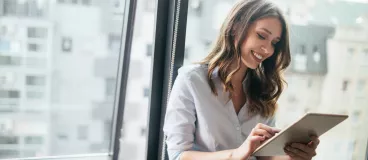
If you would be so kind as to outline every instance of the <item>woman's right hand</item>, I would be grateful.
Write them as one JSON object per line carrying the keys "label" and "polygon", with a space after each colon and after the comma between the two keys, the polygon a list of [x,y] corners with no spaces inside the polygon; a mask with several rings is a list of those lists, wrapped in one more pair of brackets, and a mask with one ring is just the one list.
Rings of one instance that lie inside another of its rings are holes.
{"label": "woman's right hand", "polygon": [[272,137],[277,133],[281,131],[280,130],[266,125],[264,124],[259,123],[253,128],[251,132],[247,138],[243,143],[241,146],[234,150],[231,157],[235,159],[245,160],[249,158],[254,151],[266,140]]}

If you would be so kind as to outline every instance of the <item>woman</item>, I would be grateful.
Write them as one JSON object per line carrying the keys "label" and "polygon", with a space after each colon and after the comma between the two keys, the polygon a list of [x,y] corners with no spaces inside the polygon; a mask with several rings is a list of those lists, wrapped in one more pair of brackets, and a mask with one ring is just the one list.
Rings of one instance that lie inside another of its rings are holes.
{"label": "woman", "polygon": [[319,142],[318,137],[312,137],[313,141],[307,145],[296,143],[283,147],[287,156],[279,157],[251,157],[251,153],[263,142],[280,131],[274,127],[275,121],[273,117],[277,107],[276,103],[283,89],[283,80],[280,73],[290,64],[290,56],[287,24],[279,9],[273,4],[264,0],[240,0],[234,7],[223,24],[215,46],[208,56],[199,64],[181,68],[172,90],[169,101],[165,118],[164,131],[167,136],[168,151],[170,160],[188,160],[196,159],[200,160],[231,159],[280,159],[309,160],[316,154],[315,150]]}

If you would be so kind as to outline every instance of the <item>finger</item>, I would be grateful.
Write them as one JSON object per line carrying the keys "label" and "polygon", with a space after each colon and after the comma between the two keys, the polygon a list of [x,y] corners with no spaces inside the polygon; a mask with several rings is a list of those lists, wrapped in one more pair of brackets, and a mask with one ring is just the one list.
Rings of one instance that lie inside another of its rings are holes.
{"label": "finger", "polygon": [[303,151],[296,148],[290,147],[292,146],[288,146],[287,145],[286,150],[291,152],[295,154],[295,155],[304,159],[308,159],[310,156],[306,153]]}
{"label": "finger", "polygon": [[251,140],[249,141],[253,143],[254,142],[259,142],[260,144],[260,142],[265,140],[265,137],[261,136],[254,135],[256,136],[251,136],[249,140]]}
{"label": "finger", "polygon": [[300,150],[308,154],[309,155],[315,156],[312,154],[314,153],[314,149],[309,147],[306,145],[299,143],[292,143],[291,146],[292,147]]}
{"label": "finger", "polygon": [[314,147],[317,147],[319,145],[320,141],[318,138],[319,137],[313,136],[311,137]]}
{"label": "finger", "polygon": [[291,158],[288,159],[293,160],[300,160],[303,159],[292,152],[289,151],[284,148],[284,152]]}
{"label": "finger", "polygon": [[281,132],[281,129],[275,128],[276,127],[271,127],[274,133],[278,133]]}
{"label": "finger", "polygon": [[270,133],[270,134],[275,135],[273,134],[277,133],[277,129],[275,128],[273,128],[264,124],[260,123],[258,123],[255,128],[259,129],[263,129]]}
{"label": "finger", "polygon": [[272,135],[270,133],[263,129],[253,129],[252,131],[252,135],[263,136],[268,137],[266,138],[270,138],[274,135]]}

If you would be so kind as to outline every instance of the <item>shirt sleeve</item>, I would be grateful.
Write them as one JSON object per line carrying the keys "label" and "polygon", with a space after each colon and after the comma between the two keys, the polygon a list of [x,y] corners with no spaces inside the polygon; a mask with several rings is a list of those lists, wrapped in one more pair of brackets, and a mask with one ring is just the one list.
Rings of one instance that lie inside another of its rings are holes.
{"label": "shirt sleeve", "polygon": [[177,77],[172,89],[169,99],[166,112],[164,125],[163,129],[165,134],[167,137],[166,141],[167,145],[167,149],[170,160],[179,160],[181,155],[183,151],[191,150],[193,147],[193,145],[195,130],[196,113],[193,97],[191,91],[191,85],[190,77],[186,74],[179,71],[179,75]]}

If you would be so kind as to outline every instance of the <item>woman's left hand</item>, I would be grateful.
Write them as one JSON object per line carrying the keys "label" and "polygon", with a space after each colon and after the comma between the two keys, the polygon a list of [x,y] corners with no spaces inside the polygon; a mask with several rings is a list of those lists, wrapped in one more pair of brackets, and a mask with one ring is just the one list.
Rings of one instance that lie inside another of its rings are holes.
{"label": "woman's left hand", "polygon": [[305,144],[297,143],[293,143],[289,145],[284,148],[285,153],[288,155],[291,160],[311,160],[312,158],[312,157],[316,156],[316,149],[319,143],[320,142],[318,138],[314,136],[311,137],[312,141],[306,145]]}

